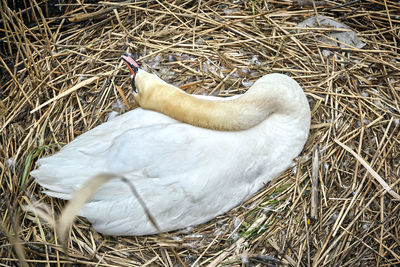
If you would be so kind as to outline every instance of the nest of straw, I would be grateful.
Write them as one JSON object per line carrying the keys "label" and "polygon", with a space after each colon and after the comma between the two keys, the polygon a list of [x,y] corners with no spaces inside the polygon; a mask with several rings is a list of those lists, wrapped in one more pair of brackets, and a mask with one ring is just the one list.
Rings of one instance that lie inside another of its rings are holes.
{"label": "nest of straw", "polygon": [[[400,192],[400,144],[399,117],[400,85],[399,39],[400,5],[395,1],[343,1],[201,1],[129,1],[125,2],[63,1],[24,1],[25,8],[14,10],[3,0],[0,5],[1,21],[0,156],[1,208],[0,262],[2,266],[49,264],[54,266],[69,263],[100,266],[187,266],[195,265],[232,266],[390,266],[400,265],[399,214],[400,203],[393,192]],[[243,93],[251,82],[267,73],[278,72],[289,74],[300,83],[307,95],[312,112],[312,123],[309,140],[294,166],[266,185],[264,189],[240,206],[208,223],[193,228],[167,234],[142,237],[113,237],[97,234],[85,219],[79,217],[74,223],[69,238],[67,255],[61,249],[54,226],[49,222],[56,219],[65,205],[64,201],[47,197],[29,175],[37,158],[54,153],[77,136],[106,121],[110,114],[123,113],[135,107],[130,87],[127,68],[122,67],[120,56],[125,50],[134,53],[140,65],[190,93],[225,96]],[[350,27],[366,45],[361,49],[322,43],[318,37],[329,35],[330,28],[295,29],[298,23],[317,14],[328,16]],[[37,212],[29,212],[27,207],[33,206]],[[386,182],[386,190],[379,178]]]}

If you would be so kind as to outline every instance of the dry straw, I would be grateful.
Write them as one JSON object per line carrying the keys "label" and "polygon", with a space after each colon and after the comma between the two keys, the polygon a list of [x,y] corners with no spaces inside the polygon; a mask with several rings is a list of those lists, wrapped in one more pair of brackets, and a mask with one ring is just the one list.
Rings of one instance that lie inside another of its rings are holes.
{"label": "dry straw", "polygon": [[[1,39],[0,138],[1,223],[0,262],[5,266],[22,264],[59,266],[70,263],[92,266],[190,266],[194,263],[200,266],[350,266],[400,266],[399,214],[400,204],[397,198],[400,191],[400,102],[399,21],[400,7],[396,1],[343,1],[271,1],[160,1],[59,1],[25,1],[26,6],[15,11],[7,6],[5,0],[0,0]],[[312,112],[312,125],[309,139],[301,155],[290,169],[265,186],[263,190],[237,208],[203,225],[168,234],[143,237],[112,237],[99,235],[84,218],[77,218],[67,236],[68,256],[62,252],[54,222],[65,208],[66,202],[45,196],[29,174],[38,158],[54,153],[77,136],[102,123],[109,117],[135,107],[129,84],[129,74],[120,61],[120,54],[125,51],[133,53],[140,65],[190,93],[228,96],[244,92],[249,84],[266,73],[279,72],[289,74],[302,85],[309,99]],[[320,37],[329,35],[330,28],[298,29],[297,23],[318,14],[333,18],[352,29],[366,45],[362,48],[321,43]]]}

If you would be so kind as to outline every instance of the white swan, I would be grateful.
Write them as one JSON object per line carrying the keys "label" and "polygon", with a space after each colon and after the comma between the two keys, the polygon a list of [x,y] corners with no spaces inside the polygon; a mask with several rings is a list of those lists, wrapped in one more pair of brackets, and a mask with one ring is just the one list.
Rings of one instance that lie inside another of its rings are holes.
{"label": "white swan", "polygon": [[[310,112],[308,102],[300,86],[290,77],[280,74],[271,74],[261,77],[244,95],[226,98],[210,97],[201,97],[190,95],[173,86],[166,83],[156,76],[139,69],[137,63],[125,53],[123,59],[131,71],[131,79],[136,102],[142,107],[126,113],[81,135],[52,156],[37,161],[38,169],[31,172],[36,181],[45,188],[48,195],[68,200],[86,180],[99,173],[115,173],[129,179],[133,184],[162,231],[169,231],[203,223],[235,207],[258,191],[269,181],[288,168],[292,161],[301,151],[307,139],[310,125]],[[156,229],[148,219],[143,209],[126,184],[118,180],[113,180],[101,187],[79,214],[87,218],[98,232],[114,235],[143,235],[156,233]]]}

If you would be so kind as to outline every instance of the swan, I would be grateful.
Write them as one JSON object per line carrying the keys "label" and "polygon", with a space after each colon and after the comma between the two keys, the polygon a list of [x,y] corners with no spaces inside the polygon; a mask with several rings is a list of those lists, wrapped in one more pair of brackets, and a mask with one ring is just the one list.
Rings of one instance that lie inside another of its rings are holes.
{"label": "swan", "polygon": [[[162,232],[175,230],[204,223],[240,204],[258,191],[269,181],[288,168],[301,151],[308,137],[310,125],[310,111],[307,99],[302,89],[294,79],[282,74],[268,74],[257,80],[244,94],[226,98],[190,95],[140,68],[130,54],[124,53],[121,57],[129,69],[134,97],[139,107],[102,124],[76,138],[52,156],[39,159],[36,164],[38,168],[30,173],[49,196],[68,200],[90,177],[100,173],[113,173],[124,177],[132,183]],[[126,183],[116,179],[104,184],[84,206],[79,215],[87,218],[98,232],[110,235],[145,235],[158,233],[156,227],[150,222],[138,200],[132,193]]]}

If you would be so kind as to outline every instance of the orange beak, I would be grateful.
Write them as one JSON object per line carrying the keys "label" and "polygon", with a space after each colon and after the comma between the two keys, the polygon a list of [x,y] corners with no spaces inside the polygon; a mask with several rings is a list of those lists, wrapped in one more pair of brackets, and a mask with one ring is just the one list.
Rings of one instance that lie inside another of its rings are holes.
{"label": "orange beak", "polygon": [[123,53],[121,56],[122,59],[128,68],[131,74],[131,84],[132,88],[135,93],[138,93],[137,88],[136,90],[135,79],[136,75],[139,69],[139,65],[134,61],[131,54],[127,53]]}
{"label": "orange beak", "polygon": [[131,74],[131,75],[135,76],[139,68],[139,66],[133,59],[131,54],[127,53],[123,53],[121,56],[122,59],[128,68]]}

